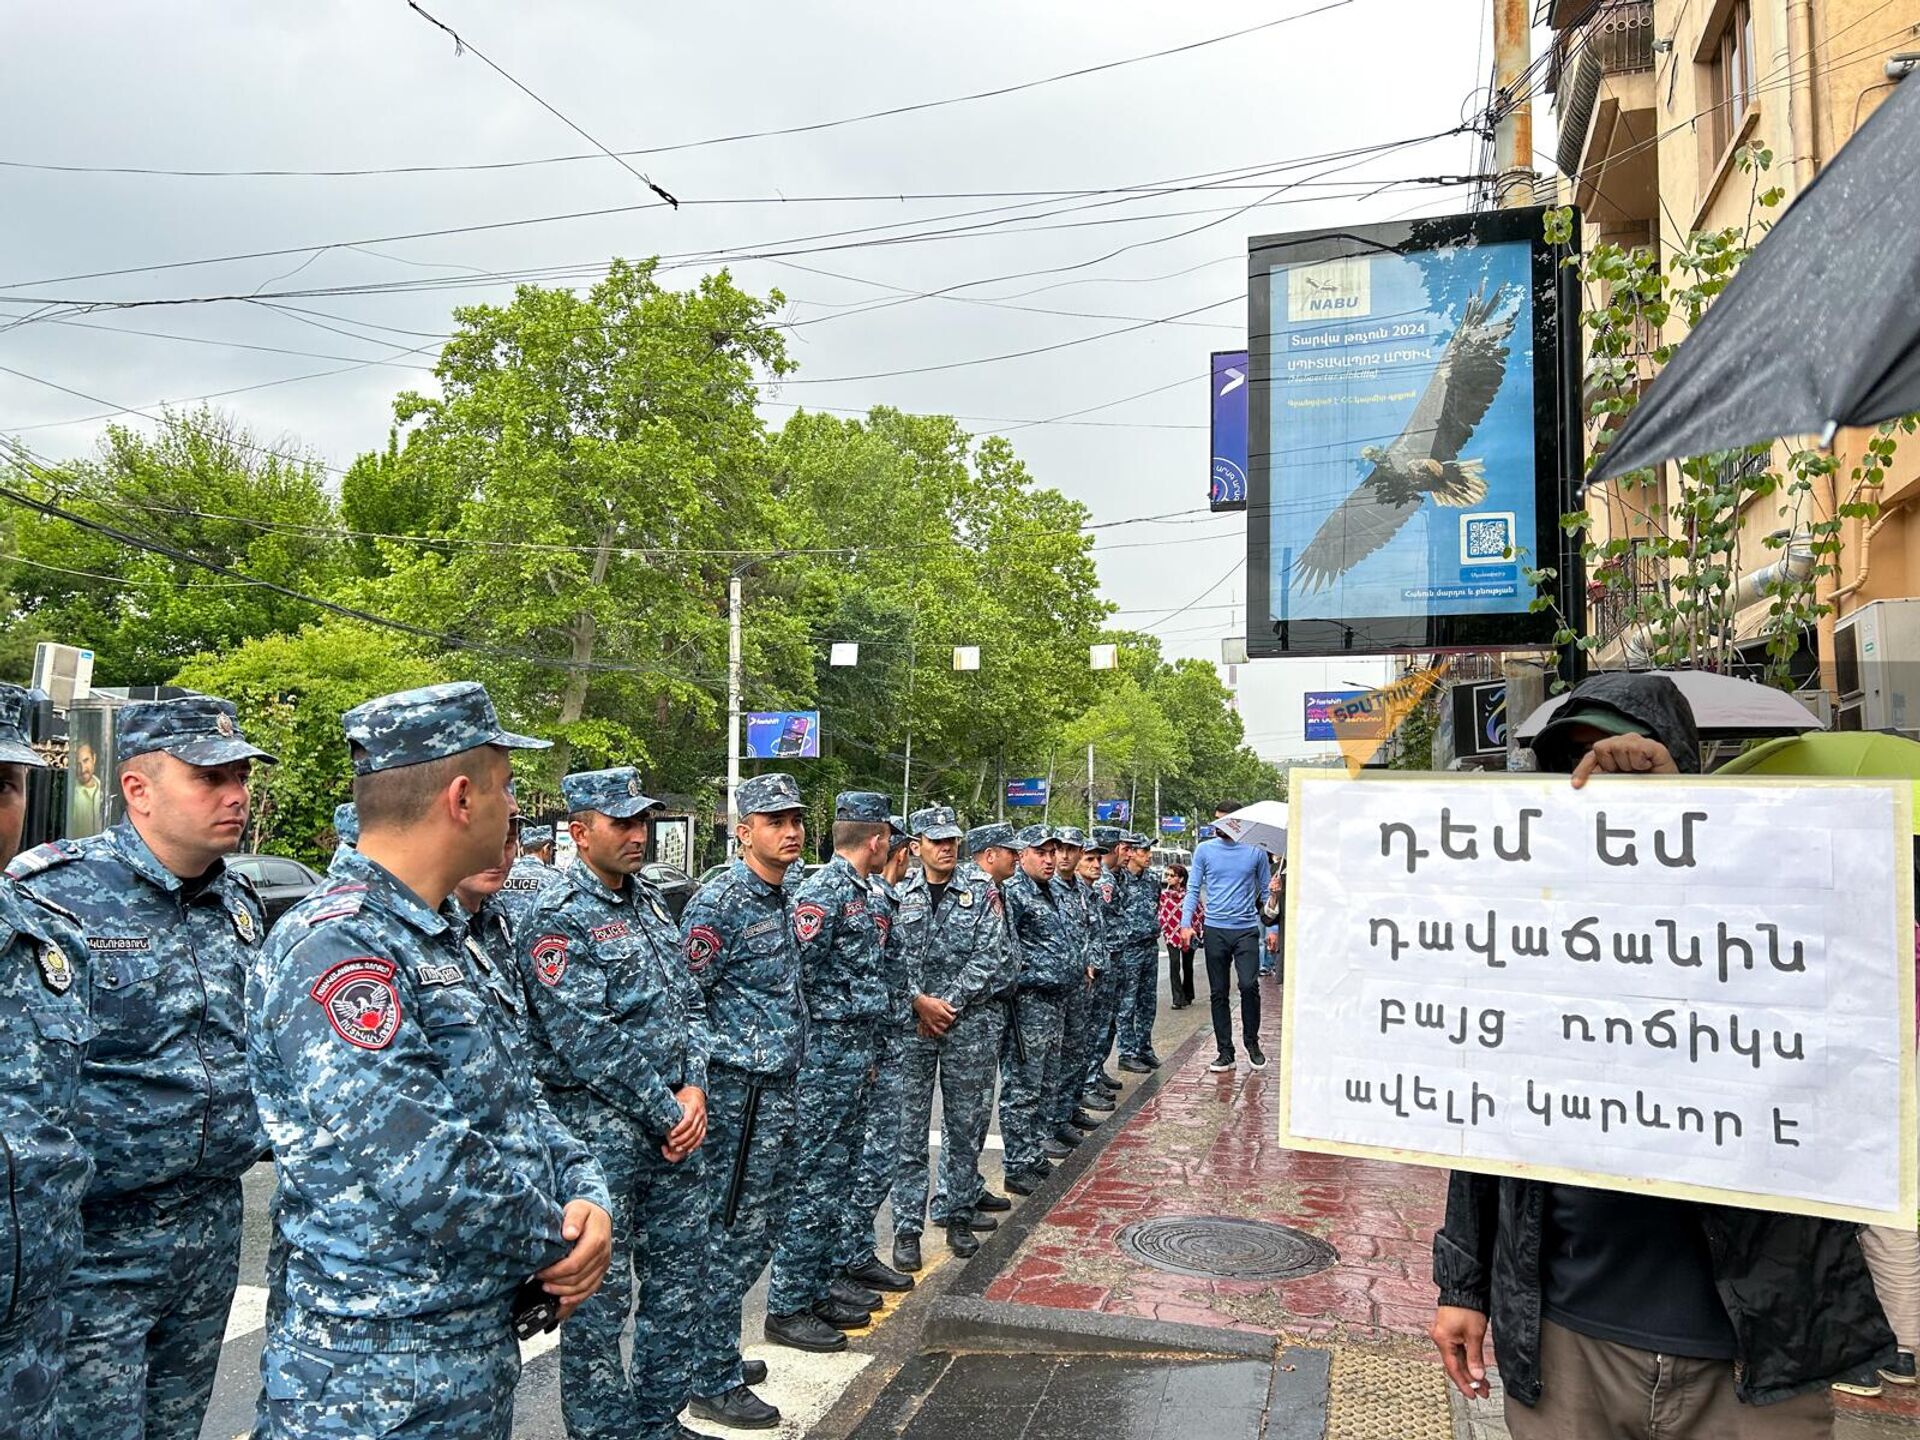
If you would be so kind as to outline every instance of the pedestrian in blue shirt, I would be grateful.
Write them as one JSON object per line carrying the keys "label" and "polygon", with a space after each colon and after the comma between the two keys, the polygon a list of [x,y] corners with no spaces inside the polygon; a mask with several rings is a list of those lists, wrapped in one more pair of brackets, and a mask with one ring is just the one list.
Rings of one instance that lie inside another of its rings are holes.
{"label": "pedestrian in blue shirt", "polygon": [[[1192,945],[1195,909],[1204,896],[1206,922],[1204,942],[1217,1055],[1209,1070],[1216,1073],[1231,1072],[1236,1064],[1230,1013],[1229,976],[1237,977],[1241,1006],[1242,1033],[1251,1067],[1264,1070],[1267,1062],[1258,1037],[1261,1007],[1258,982],[1262,906],[1267,898],[1272,866],[1264,849],[1240,843],[1219,832],[1215,838],[1202,842],[1194,852],[1181,922],[1183,943]],[[1225,802],[1215,807],[1215,819],[1234,813],[1241,806]],[[1278,931],[1268,931],[1265,944],[1269,951],[1277,949]]]}

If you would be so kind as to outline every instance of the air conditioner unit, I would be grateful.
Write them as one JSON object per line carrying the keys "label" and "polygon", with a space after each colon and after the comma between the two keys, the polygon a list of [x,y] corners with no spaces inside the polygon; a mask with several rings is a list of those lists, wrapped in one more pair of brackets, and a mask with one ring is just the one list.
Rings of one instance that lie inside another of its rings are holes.
{"label": "air conditioner unit", "polygon": [[94,656],[92,650],[42,641],[36,647],[32,678],[33,687],[46,693],[57,710],[65,711],[90,695]]}
{"label": "air conditioner unit", "polygon": [[1834,658],[1839,697],[1835,728],[1899,731],[1920,738],[1920,599],[1876,601],[1836,621]]}

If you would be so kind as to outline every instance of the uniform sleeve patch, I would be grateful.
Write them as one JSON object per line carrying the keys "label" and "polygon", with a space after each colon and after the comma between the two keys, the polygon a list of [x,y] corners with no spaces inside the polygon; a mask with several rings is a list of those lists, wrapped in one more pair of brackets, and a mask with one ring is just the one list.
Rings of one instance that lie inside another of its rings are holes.
{"label": "uniform sleeve patch", "polygon": [[884,946],[889,941],[892,922],[891,916],[876,913],[875,920],[881,942]]}
{"label": "uniform sleeve patch", "polygon": [[321,1005],[337,1035],[361,1049],[378,1050],[388,1047],[397,1032],[402,1018],[400,1001],[394,979],[397,970],[393,962],[374,956],[358,956],[336,963],[322,974],[311,989],[310,996]]}
{"label": "uniform sleeve patch", "polygon": [[827,917],[827,910],[818,904],[810,901],[796,905],[793,913],[795,933],[802,943],[810,942],[820,934]]}
{"label": "uniform sleeve patch", "polygon": [[540,937],[531,948],[531,954],[536,974],[542,983],[550,987],[558,986],[568,967],[568,938],[558,933]]}
{"label": "uniform sleeve patch", "polygon": [[712,926],[696,925],[689,930],[685,943],[685,955],[691,969],[697,972],[703,970],[722,953],[723,945],[722,938]]}
{"label": "uniform sleeve patch", "polygon": [[1004,910],[1004,904],[1001,892],[993,889],[989,894],[989,908],[996,916],[1002,914]]}

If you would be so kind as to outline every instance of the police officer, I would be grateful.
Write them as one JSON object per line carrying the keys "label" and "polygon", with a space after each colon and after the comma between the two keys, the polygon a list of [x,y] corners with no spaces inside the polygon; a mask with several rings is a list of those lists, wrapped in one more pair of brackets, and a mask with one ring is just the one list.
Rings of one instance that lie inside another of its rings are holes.
{"label": "police officer", "polygon": [[1030,825],[1019,832],[1018,867],[1004,886],[1007,916],[1021,956],[1016,1001],[1001,1049],[1000,1108],[1007,1190],[1029,1195],[1048,1175],[1047,1159],[1064,1157],[1080,1137],[1055,1136],[1054,1112],[1061,1060],[1064,1009],[1069,989],[1084,978],[1084,927],[1052,886],[1059,845],[1052,831],[1044,825]]}
{"label": "police officer", "polygon": [[538,894],[560,877],[553,867],[555,847],[554,827],[550,825],[525,825],[520,828],[518,839],[519,853],[499,890],[499,903],[511,922],[520,923]]}
{"label": "police officer", "polygon": [[1131,833],[1126,836],[1127,850],[1124,861],[1128,874],[1120,905],[1121,922],[1120,937],[1123,980],[1117,1039],[1124,1069],[1128,1057],[1147,1070],[1157,1069],[1162,1062],[1152,1048],[1152,1031],[1157,1008],[1160,877],[1151,867],[1151,839],[1142,833]]}
{"label": "police officer", "polygon": [[[1126,885],[1131,878],[1123,859],[1128,851],[1123,832],[1112,826],[1094,826],[1090,848],[1100,855],[1101,870],[1093,894],[1101,919],[1099,943],[1106,956],[1096,988],[1089,1080],[1117,1094],[1118,1080],[1104,1069],[1107,1056],[1113,1050],[1124,981],[1121,957],[1122,910]],[[1132,1069],[1130,1061],[1121,1068]]]}
{"label": "police officer", "polygon": [[610,1255],[609,1195],[594,1158],[556,1119],[515,1050],[511,1021],[474,973],[474,957],[440,907],[461,879],[498,862],[515,809],[509,751],[546,745],[502,729],[484,687],[470,682],[427,687],[370,700],[344,715],[361,830],[357,848],[337,850],[324,885],[282,917],[248,983],[248,1060],[280,1175],[279,1230],[285,1245],[285,1298],[262,1357],[264,1440],[341,1440],[375,1434],[414,1440],[506,1440],[520,1361],[512,1324],[516,1293],[531,1278],[565,1318],[598,1287]]}
{"label": "police officer", "polygon": [[905,880],[910,859],[910,839],[905,818],[894,814],[888,818],[890,833],[888,857],[882,870],[870,877],[873,911],[882,939],[882,961],[888,999],[887,1015],[879,1027],[864,1137],[858,1158],[846,1228],[837,1256],[842,1277],[874,1292],[903,1292],[914,1287],[913,1277],[882,1262],[875,1251],[875,1220],[892,1182],[899,1144],[905,1039],[914,1026],[908,997],[904,934],[893,925],[899,906],[898,886]]}
{"label": "police officer", "polygon": [[[0,1210],[0,1268],[0,1434],[11,1440],[50,1440],[54,1433],[54,1397],[61,1371],[67,1316],[64,1285],[82,1247],[81,1205],[93,1164],[72,1130],[84,1046],[92,1028],[67,952],[54,938],[55,927],[71,925],[74,917],[21,897],[10,882],[0,878],[0,1193],[10,1199]],[[0,684],[0,866],[14,857],[24,822],[28,771],[47,767],[26,741],[22,725],[29,697],[18,685]]]}
{"label": "police officer", "polygon": [[853,1180],[865,1133],[865,1111],[879,1028],[889,1011],[880,932],[872,907],[869,877],[883,866],[889,851],[889,798],[873,792],[846,792],[835,798],[832,860],[808,878],[796,893],[792,915],[809,1030],[795,1090],[794,1184],[785,1224],[777,1239],[768,1291],[766,1338],[815,1350],[821,1341],[817,1321],[842,1331],[866,1326],[880,1296],[835,1274],[836,1253],[846,1232]]}
{"label": "police officer", "polygon": [[996,823],[963,833],[971,864],[956,869],[961,832],[949,807],[930,807],[909,817],[923,868],[903,885],[896,923],[906,932],[909,994],[917,1025],[906,1046],[899,1160],[890,1202],[895,1228],[893,1267],[910,1273],[921,1268],[920,1238],[927,1215],[932,1095],[937,1082],[942,1102],[941,1184],[948,1198],[947,1244],[963,1260],[980,1248],[970,1228],[981,1187],[977,1167],[987,1132],[995,1070],[1004,1027],[1004,1007],[994,1000],[1015,970],[1013,943],[1005,921],[1001,883],[1012,874],[1019,845],[1010,826]]}
{"label": "police officer", "polygon": [[1078,1073],[1084,1086],[1080,1093],[1080,1105],[1089,1112],[1114,1111],[1121,1084],[1103,1070],[1106,1040],[1104,998],[1110,985],[1112,966],[1107,939],[1107,921],[1102,896],[1105,842],[1089,835],[1078,869],[1079,887],[1086,907],[1087,957],[1090,978],[1078,1049]]}
{"label": "police officer", "polygon": [[56,1415],[63,1435],[134,1439],[197,1436],[213,1385],[226,1318],[237,1282],[242,1209],[241,1174],[264,1150],[248,1079],[244,1043],[243,986],[246,967],[265,937],[264,912],[247,882],[223,863],[245,834],[251,761],[272,759],[240,734],[231,704],[208,696],[124,705],[116,715],[116,750],[126,819],[95,836],[46,844],[15,858],[8,871],[31,896],[75,914],[69,960],[96,1027],[82,1073],[76,1133],[97,1167],[85,1206],[86,1249],[70,1280],[73,1316]]}
{"label": "police officer", "polygon": [[[683,1431],[676,1417],[691,1396],[686,1333],[701,1305],[706,1252],[706,1198],[703,1174],[708,1050],[704,997],[681,962],[680,930],[658,893],[637,874],[646,859],[650,810],[657,809],[631,766],[568,774],[561,783],[577,857],[556,883],[538,894],[517,933],[516,951],[530,1007],[533,1065],[560,1117],[600,1160],[613,1200],[613,1256],[607,1284],[561,1334],[562,1417],[573,1440],[613,1437],[670,1440]],[[622,1363],[621,1338],[631,1312],[635,1327],[631,1368]]]}
{"label": "police officer", "polygon": [[[794,1106],[793,1089],[805,1032],[798,953],[782,881],[790,869],[798,869],[805,838],[803,799],[792,775],[768,772],[743,781],[735,793],[737,860],[691,899],[681,919],[685,966],[705,995],[710,1043],[706,1185],[708,1232],[706,1294],[690,1332],[694,1416],[737,1427],[766,1428],[779,1423],[779,1412],[749,1389],[766,1378],[764,1362],[742,1360],[739,1345],[743,1298],[772,1258],[776,1227],[785,1220],[789,1188]],[[823,1350],[846,1347],[842,1333],[821,1321],[814,1337]]]}
{"label": "police officer", "polygon": [[1076,827],[1056,827],[1054,833],[1059,847],[1052,887],[1069,920],[1075,963],[1074,978],[1063,993],[1060,1061],[1049,1101],[1049,1116],[1056,1131],[1086,1132],[1097,1128],[1098,1122],[1081,1103],[1084,1088],[1089,1010],[1097,969],[1092,924],[1091,891],[1078,877],[1086,854],[1084,833]]}

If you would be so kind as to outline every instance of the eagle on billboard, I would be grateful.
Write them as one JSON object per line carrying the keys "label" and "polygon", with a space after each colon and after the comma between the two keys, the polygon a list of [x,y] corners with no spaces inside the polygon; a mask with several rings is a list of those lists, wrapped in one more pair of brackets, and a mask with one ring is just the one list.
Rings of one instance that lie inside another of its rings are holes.
{"label": "eagle on billboard", "polygon": [[1469,301],[1400,437],[1386,447],[1364,446],[1358,456],[1372,468],[1320,527],[1294,567],[1293,585],[1309,594],[1330,587],[1358,563],[1390,542],[1430,497],[1438,505],[1455,509],[1479,503],[1487,495],[1483,461],[1459,455],[1489,408],[1505,378],[1511,334],[1518,316],[1517,289],[1507,284],[1488,297],[1482,287]]}

